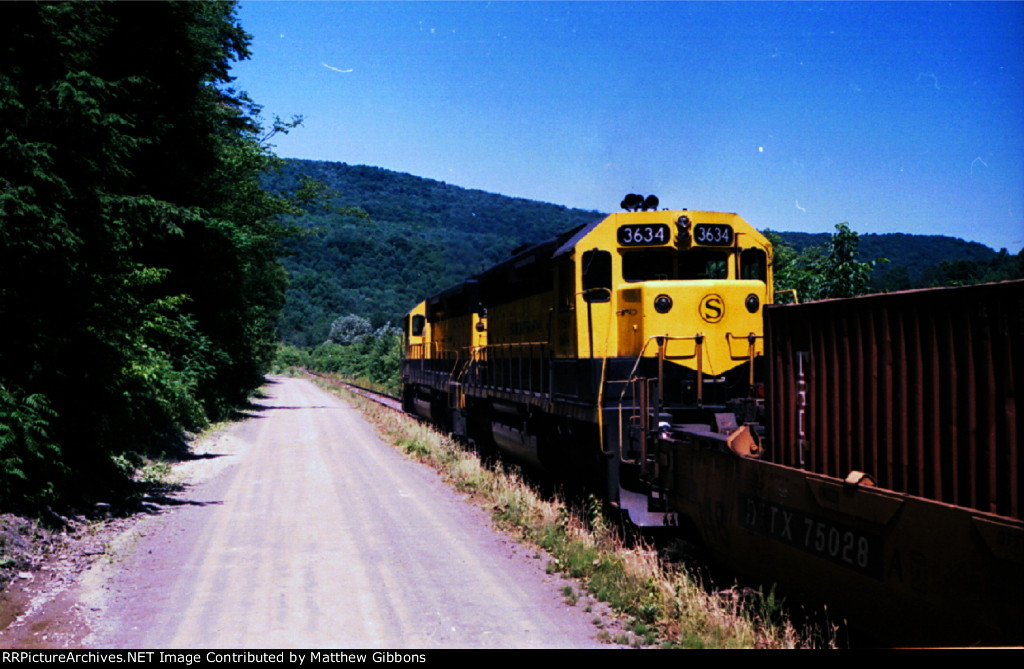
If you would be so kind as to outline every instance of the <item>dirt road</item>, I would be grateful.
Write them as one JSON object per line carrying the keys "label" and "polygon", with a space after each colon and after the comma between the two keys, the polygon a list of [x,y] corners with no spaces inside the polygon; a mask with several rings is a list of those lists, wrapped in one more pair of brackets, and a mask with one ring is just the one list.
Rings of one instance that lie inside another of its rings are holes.
{"label": "dirt road", "polygon": [[304,379],[275,378],[254,417],[234,426],[213,444],[205,466],[219,466],[220,472],[188,490],[180,506],[148,521],[113,550],[117,554],[88,571],[74,595],[83,630],[80,645],[99,648],[260,648],[607,647],[598,642],[593,614],[565,603],[562,589],[567,582],[544,573],[544,559],[494,532],[486,515],[442,483],[434,472],[383,444],[355,410]]}

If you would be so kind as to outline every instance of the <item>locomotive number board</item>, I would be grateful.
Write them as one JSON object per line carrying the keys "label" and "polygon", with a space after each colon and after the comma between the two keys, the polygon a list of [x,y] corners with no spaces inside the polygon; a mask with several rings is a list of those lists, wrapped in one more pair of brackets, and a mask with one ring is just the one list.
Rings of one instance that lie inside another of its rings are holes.
{"label": "locomotive number board", "polygon": [[732,246],[734,239],[733,229],[730,225],[722,224],[695,224],[693,232],[693,239],[697,244],[709,246]]}
{"label": "locomotive number board", "polygon": [[647,246],[662,245],[671,242],[670,227],[666,224],[633,224],[620,226],[617,230],[617,239],[620,246]]}

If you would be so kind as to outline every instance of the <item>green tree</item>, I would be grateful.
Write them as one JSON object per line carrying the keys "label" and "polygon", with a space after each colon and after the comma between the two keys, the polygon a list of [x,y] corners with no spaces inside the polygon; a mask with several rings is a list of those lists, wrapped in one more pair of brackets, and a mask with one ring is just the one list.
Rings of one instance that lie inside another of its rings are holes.
{"label": "green tree", "polygon": [[1015,256],[1010,255],[1004,247],[995,256],[988,260],[974,260],[966,258],[959,258],[943,261],[923,271],[921,283],[925,286],[959,286],[1018,279],[1024,278],[1024,248]]}
{"label": "green tree", "polygon": [[850,297],[868,292],[871,273],[877,263],[888,262],[883,259],[867,262],[857,260],[859,236],[845,222],[836,225],[836,231],[829,239],[824,249],[816,246],[808,246],[798,253],[784,241],[779,234],[770,231],[766,234],[773,244],[775,291],[797,290],[800,301],[810,301],[829,298]]}
{"label": "green tree", "polygon": [[819,273],[821,278],[820,289],[816,299],[829,298],[851,297],[868,292],[871,272],[877,262],[888,262],[883,260],[864,262],[858,260],[859,235],[850,228],[848,223],[844,222],[836,225],[836,231],[830,239],[819,267]]}
{"label": "green tree", "polygon": [[370,321],[353,313],[336,319],[332,323],[327,342],[346,345],[360,343],[367,339],[373,331]]}
{"label": "green tree", "polygon": [[261,191],[258,179],[275,161],[262,145],[258,106],[229,87],[229,61],[248,57],[248,37],[237,23],[233,2],[92,3],[17,3],[0,6],[0,322],[4,322],[6,343],[0,351],[0,492],[7,507],[22,499],[45,501],[64,494],[97,494],[118,483],[124,454],[148,448],[221,414],[261,382],[262,371],[273,357],[275,316],[283,301],[286,277],[277,259],[283,229],[276,219],[289,205]]}
{"label": "green tree", "polygon": [[404,353],[401,329],[393,326],[388,323],[375,331],[372,336],[372,342],[366,356],[367,363],[362,374],[376,383],[386,387],[397,394],[402,360]]}
{"label": "green tree", "polygon": [[309,352],[302,363],[295,362],[301,358],[294,353],[295,349],[287,346],[282,347],[278,360],[280,365],[293,364],[304,364],[316,372],[340,374],[356,381],[375,385],[381,389],[397,394],[400,385],[399,376],[404,351],[401,330],[388,323],[374,330],[367,319],[352,314],[335,320],[332,330],[332,337]]}
{"label": "green tree", "polygon": [[820,284],[822,280],[817,270],[821,263],[821,248],[814,246],[807,247],[799,253],[783,240],[781,234],[771,231],[766,231],[766,236],[773,245],[773,274],[776,292],[779,296],[781,302],[788,303],[794,298],[783,294],[795,290],[797,300],[804,301],[815,299],[821,292]]}

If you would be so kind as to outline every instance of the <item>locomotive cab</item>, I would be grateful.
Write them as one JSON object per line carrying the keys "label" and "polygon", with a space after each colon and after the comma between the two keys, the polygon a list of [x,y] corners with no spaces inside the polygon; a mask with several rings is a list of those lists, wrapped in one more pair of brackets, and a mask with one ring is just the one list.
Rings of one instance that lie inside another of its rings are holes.
{"label": "locomotive cab", "polygon": [[[617,288],[618,356],[659,359],[695,372],[698,378],[687,384],[686,403],[702,405],[709,399],[720,404],[724,398],[706,398],[705,385],[712,396],[722,376],[745,365],[749,384],[753,381],[750,375],[755,359],[763,354],[762,307],[771,301],[769,273],[770,245],[735,215],[697,213],[678,216],[674,244],[660,245],[637,244],[621,245],[625,238],[646,240],[645,225],[637,233],[635,224],[621,227],[619,234],[622,281]],[[674,390],[663,384],[662,393]]]}
{"label": "locomotive cab", "polygon": [[763,351],[762,308],[772,300],[771,247],[767,240],[736,214],[682,211],[635,212],[615,215],[576,245],[587,250],[579,254],[581,297],[580,350],[592,348],[603,357],[600,432],[605,452],[616,455],[609,469],[609,492],[638,524],[666,522],[650,503],[657,495],[642,481],[651,480],[656,466],[649,458],[648,445],[660,431],[678,428],[696,430],[748,454],[756,452],[760,402],[754,398],[756,373]]}
{"label": "locomotive cab", "polygon": [[429,387],[430,373],[430,365],[429,361],[432,357],[433,348],[431,340],[431,329],[427,317],[427,302],[420,303],[405,316],[403,327],[403,336],[405,351],[401,372],[403,409],[407,412],[430,418],[430,399],[424,400],[422,389]]}
{"label": "locomotive cab", "polygon": [[[737,215],[711,212],[658,211],[617,214],[577,242],[579,262],[578,337],[577,350],[610,360],[609,379],[659,378],[661,400],[672,395],[678,405],[724,404],[727,398],[750,393],[754,363],[763,352],[762,308],[771,302],[771,247],[767,240]],[[659,360],[657,373],[652,365]]]}

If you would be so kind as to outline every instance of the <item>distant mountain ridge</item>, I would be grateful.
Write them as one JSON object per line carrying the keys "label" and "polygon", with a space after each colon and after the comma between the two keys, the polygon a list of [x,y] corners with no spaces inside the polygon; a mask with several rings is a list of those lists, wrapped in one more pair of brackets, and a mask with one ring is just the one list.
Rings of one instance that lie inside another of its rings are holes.
{"label": "distant mountain ridge", "polygon": [[[989,262],[997,256],[997,252],[981,243],[940,235],[919,235],[903,233],[859,234],[859,246],[860,260],[869,261],[884,257],[891,262],[876,269],[876,274],[883,275],[897,267],[905,267],[912,283],[916,284],[921,281],[926,270],[945,260],[966,260],[974,262]],[[785,241],[798,252],[810,246],[824,247],[831,237],[829,233],[780,232]]]}
{"label": "distant mountain ridge", "polygon": [[[520,244],[535,242],[601,218],[606,214],[458,187],[444,182],[370,166],[352,166],[344,163],[287,159],[280,174],[267,175],[264,186],[272,192],[291,193],[301,187],[303,174],[326,185],[331,207],[312,207],[296,223],[308,233],[290,242],[284,263],[292,279],[279,330],[282,340],[299,345],[314,345],[325,341],[332,320],[352,312],[370,319],[374,324],[397,323],[409,309],[424,298],[493,265]],[[979,243],[944,236],[894,233],[860,235],[861,259],[887,258],[890,262],[875,271],[879,288],[895,289],[915,286],[942,261],[992,262],[997,252]],[[824,246],[831,235],[825,233],[779,232],[785,241],[799,251],[809,246]],[[360,208],[369,218],[338,212],[340,208]]]}

